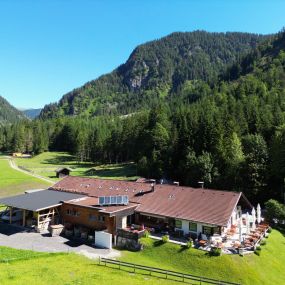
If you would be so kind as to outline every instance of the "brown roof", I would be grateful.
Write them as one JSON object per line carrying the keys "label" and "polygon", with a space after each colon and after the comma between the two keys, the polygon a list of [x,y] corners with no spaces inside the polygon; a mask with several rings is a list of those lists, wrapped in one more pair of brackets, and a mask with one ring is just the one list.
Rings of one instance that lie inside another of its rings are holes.
{"label": "brown roof", "polygon": [[144,195],[144,200],[138,207],[136,211],[147,214],[152,214],[180,219],[183,219],[198,222],[223,226],[226,226],[234,209],[240,198],[241,194],[234,192],[192,188],[167,185],[156,185],[154,192]]}
{"label": "brown roof", "polygon": [[68,176],[51,187],[56,190],[85,194],[89,196],[97,197],[101,196],[122,195],[128,195],[130,201],[139,203],[143,196],[138,194],[151,190],[151,184],[143,183],[139,183],[126,181],[102,179],[90,178],[84,178],[80,177]]}
{"label": "brown roof", "polygon": [[136,210],[138,212],[182,219],[216,225],[225,226],[228,222],[233,211],[240,198],[242,193],[235,192],[214,190],[186,187],[171,185],[155,185],[155,189],[152,193],[150,184],[124,181],[95,179],[93,178],[71,177],[69,176],[54,185],[52,189],[83,194],[94,197],[117,195],[128,195],[130,202],[139,204]]}

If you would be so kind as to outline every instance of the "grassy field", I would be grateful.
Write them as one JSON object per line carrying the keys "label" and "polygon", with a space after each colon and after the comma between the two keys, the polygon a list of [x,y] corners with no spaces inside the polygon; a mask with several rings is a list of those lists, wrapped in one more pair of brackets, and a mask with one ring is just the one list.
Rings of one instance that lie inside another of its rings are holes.
{"label": "grassy field", "polygon": [[9,164],[8,160],[0,159],[0,197],[10,196],[13,195],[24,192],[25,190],[32,189],[47,188],[45,187],[50,186],[50,184],[37,178],[35,178],[31,176],[13,169],[9,166]]}
{"label": "grassy field", "polygon": [[[134,275],[134,274],[98,265],[98,261],[93,261],[79,255],[73,254],[56,254],[44,255],[36,253],[35,258],[32,258],[32,253],[28,251],[18,250],[12,250],[8,248],[0,248],[0,285],[15,284],[19,285],[24,284],[35,285],[80,284],[90,284],[111,285],[109,284],[124,285],[128,284],[141,285],[146,284],[161,285],[161,279],[151,277],[142,275]],[[22,260],[7,262],[4,260],[8,257],[13,258],[19,258]],[[178,283],[163,280],[163,284],[169,285]],[[24,260],[21,259],[22,256]]]}
{"label": "grassy field", "polygon": [[[90,163],[81,163],[77,161],[75,157],[67,153],[57,152],[46,152],[29,159],[25,159],[17,158],[16,161],[17,165],[25,168],[35,173],[53,180],[55,181],[59,180],[55,176],[55,170],[62,166],[66,166],[72,169],[71,176],[81,176],[90,177],[111,179],[130,180],[134,180],[137,178],[136,173],[136,168],[135,164],[131,163],[127,164],[119,164],[97,165]],[[92,167],[95,171],[94,175],[89,175],[88,172]]]}
{"label": "grassy field", "polygon": [[[211,257],[204,252],[195,249],[183,250],[179,246],[168,243],[162,245],[150,239],[144,239],[145,249],[140,252],[131,252],[123,251],[121,259],[125,261],[193,274],[246,284],[254,285],[265,284],[284,285],[285,259],[285,237],[279,232],[274,230],[267,240],[267,244],[263,246],[260,256],[253,255],[241,257],[224,255],[219,257]],[[0,247],[0,276],[1,284],[100,284],[104,285],[111,284],[128,284],[132,285],[149,284],[179,284],[178,282],[170,281],[153,277],[122,271],[109,267],[99,266],[96,260],[90,260],[82,256],[74,254],[50,254],[34,253],[31,251],[17,250],[4,247]],[[20,258],[20,260],[6,262],[6,258]]]}
{"label": "grassy field", "polygon": [[147,238],[143,240],[145,247],[143,251],[136,253],[126,251],[122,259],[125,261],[147,265],[182,272],[228,281],[237,282],[250,285],[255,284],[271,284],[280,285],[285,284],[285,236],[278,231],[274,230],[269,237],[265,246],[262,246],[261,255],[249,255],[242,257],[235,255],[223,255],[219,257],[211,257],[205,252],[193,249],[186,250],[177,245],[168,243],[162,244],[156,241]]}

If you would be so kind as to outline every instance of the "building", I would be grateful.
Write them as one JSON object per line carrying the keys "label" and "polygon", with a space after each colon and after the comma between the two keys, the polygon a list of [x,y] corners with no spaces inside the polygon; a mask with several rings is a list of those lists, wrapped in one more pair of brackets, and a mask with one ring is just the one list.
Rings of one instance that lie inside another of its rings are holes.
{"label": "building", "polygon": [[61,167],[55,170],[56,174],[57,179],[58,178],[62,178],[66,176],[69,176],[71,171],[73,171],[69,168],[65,167]]}
{"label": "building", "polygon": [[14,208],[23,210],[21,223],[26,226],[34,225],[38,230],[45,229],[51,224],[61,223],[74,228],[80,228],[91,233],[100,230],[104,230],[113,235],[119,230],[132,224],[153,228],[158,231],[178,232],[183,235],[190,235],[194,238],[202,234],[210,236],[216,233],[220,234],[231,228],[241,216],[243,211],[249,211],[253,207],[241,192],[235,192],[186,187],[171,185],[166,185],[88,178],[67,176],[49,189],[41,191],[0,199],[0,203],[10,207],[10,216],[12,216]]}

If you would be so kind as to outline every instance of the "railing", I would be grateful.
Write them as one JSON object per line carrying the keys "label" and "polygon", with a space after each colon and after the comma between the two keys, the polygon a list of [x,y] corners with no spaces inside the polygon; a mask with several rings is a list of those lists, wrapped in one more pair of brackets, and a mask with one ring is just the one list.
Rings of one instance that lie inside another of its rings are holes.
{"label": "railing", "polygon": [[[157,274],[152,276],[167,279],[174,281],[178,281],[186,283],[190,283],[191,280],[191,284],[195,284],[200,285],[205,284],[228,285],[240,285],[240,283],[235,283],[209,278],[194,275],[181,273],[173,271],[166,270],[158,268],[146,266],[125,262],[100,257],[99,260],[99,265],[102,265],[107,266],[107,264],[111,264],[116,265],[118,269],[129,268],[131,269],[133,273],[138,273],[147,272],[151,276],[153,272]],[[195,281],[195,283],[192,282]]]}

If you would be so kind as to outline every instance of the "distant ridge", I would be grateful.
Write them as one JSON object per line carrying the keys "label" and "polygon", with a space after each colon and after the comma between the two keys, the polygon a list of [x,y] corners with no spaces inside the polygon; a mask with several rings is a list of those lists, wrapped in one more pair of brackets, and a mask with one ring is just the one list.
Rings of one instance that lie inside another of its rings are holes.
{"label": "distant ridge", "polygon": [[40,108],[36,109],[27,109],[22,111],[25,115],[27,117],[31,119],[34,119],[38,117],[39,116],[42,109]]}

